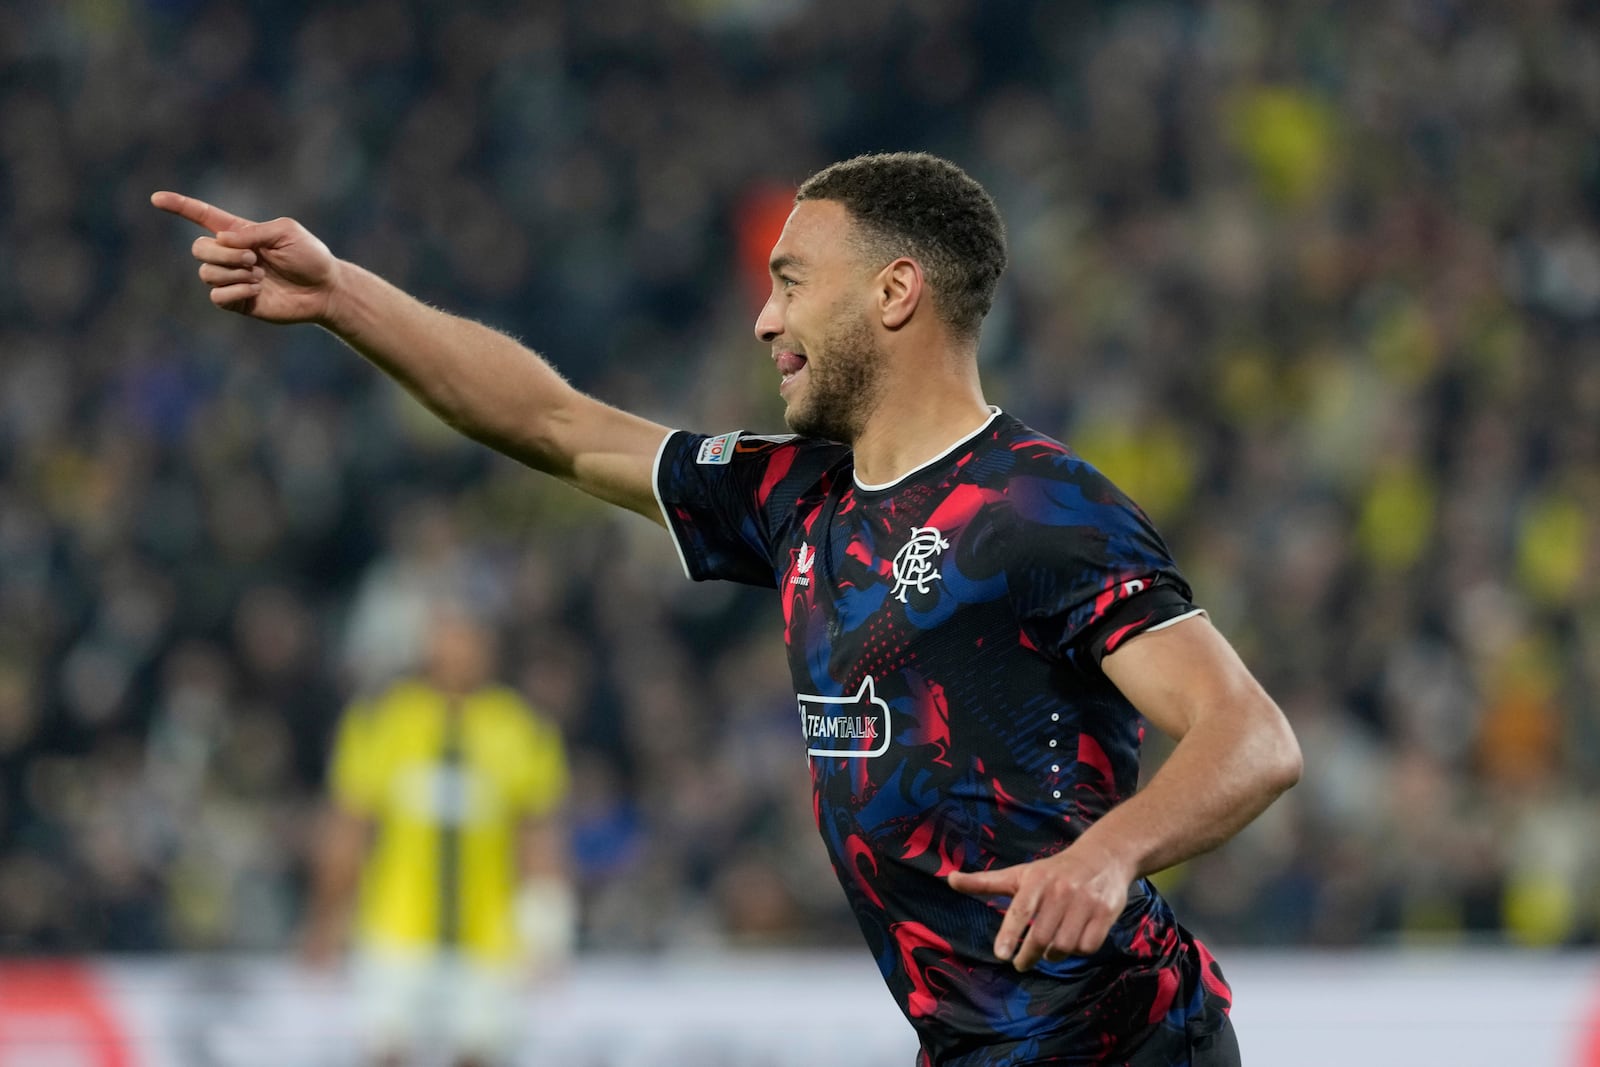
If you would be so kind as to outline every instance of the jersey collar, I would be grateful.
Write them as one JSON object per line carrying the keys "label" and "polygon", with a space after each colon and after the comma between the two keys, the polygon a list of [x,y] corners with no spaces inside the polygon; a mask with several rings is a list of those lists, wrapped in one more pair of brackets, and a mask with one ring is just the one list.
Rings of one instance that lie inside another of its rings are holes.
{"label": "jersey collar", "polygon": [[998,406],[989,405],[990,416],[985,422],[969,434],[965,435],[928,460],[891,481],[879,484],[870,484],[864,482],[852,472],[854,483],[858,490],[870,492],[879,492],[893,488],[920,473],[943,461],[953,453],[985,432],[1002,412]]}

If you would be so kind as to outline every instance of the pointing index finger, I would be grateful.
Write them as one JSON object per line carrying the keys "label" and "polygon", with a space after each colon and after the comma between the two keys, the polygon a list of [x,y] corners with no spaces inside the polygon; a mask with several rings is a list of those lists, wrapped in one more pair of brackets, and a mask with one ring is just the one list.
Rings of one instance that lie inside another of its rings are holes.
{"label": "pointing index finger", "polygon": [[201,200],[168,191],[159,191],[151,194],[151,203],[156,207],[199,225],[214,233],[249,225],[249,221]]}
{"label": "pointing index finger", "polygon": [[1015,892],[1017,886],[1015,874],[1009,869],[996,870],[960,871],[951,872],[947,877],[947,885],[959,892],[972,896],[997,896],[1010,895]]}

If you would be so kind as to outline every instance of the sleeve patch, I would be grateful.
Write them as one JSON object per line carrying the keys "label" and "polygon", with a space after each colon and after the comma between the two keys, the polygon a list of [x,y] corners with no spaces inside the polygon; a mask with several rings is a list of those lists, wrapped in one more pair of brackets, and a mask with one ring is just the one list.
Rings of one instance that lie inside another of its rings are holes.
{"label": "sleeve patch", "polygon": [[699,446],[696,462],[701,465],[725,465],[731,462],[734,452],[734,445],[741,435],[741,431],[733,431],[704,439]]}

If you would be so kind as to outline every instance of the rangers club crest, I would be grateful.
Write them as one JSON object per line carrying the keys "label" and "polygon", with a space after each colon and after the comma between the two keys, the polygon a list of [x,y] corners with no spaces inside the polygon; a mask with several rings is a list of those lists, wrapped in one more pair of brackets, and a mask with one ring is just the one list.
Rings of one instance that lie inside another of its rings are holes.
{"label": "rangers club crest", "polygon": [[935,527],[913,528],[910,539],[895,556],[892,566],[895,586],[891,593],[902,603],[908,603],[907,591],[913,589],[920,594],[929,592],[929,583],[939,579],[940,574],[933,561],[938,554],[949,547],[949,543]]}

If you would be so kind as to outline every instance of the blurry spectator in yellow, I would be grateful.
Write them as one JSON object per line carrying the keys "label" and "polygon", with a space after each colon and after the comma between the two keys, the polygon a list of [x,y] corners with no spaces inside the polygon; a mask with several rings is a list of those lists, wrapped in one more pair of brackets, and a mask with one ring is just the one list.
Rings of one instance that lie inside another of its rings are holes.
{"label": "blurry spectator in yellow", "polygon": [[309,964],[328,966],[353,934],[355,994],[369,1062],[387,1067],[430,1057],[442,1048],[453,1067],[486,1067],[506,1061],[516,1033],[520,976],[557,967],[572,953],[577,908],[567,875],[565,838],[558,816],[569,782],[560,734],[511,689],[493,682],[498,651],[494,633],[483,623],[453,604],[433,611],[428,628],[424,670],[347,709],[330,763],[330,802],[315,850],[313,896],[302,948]]}

